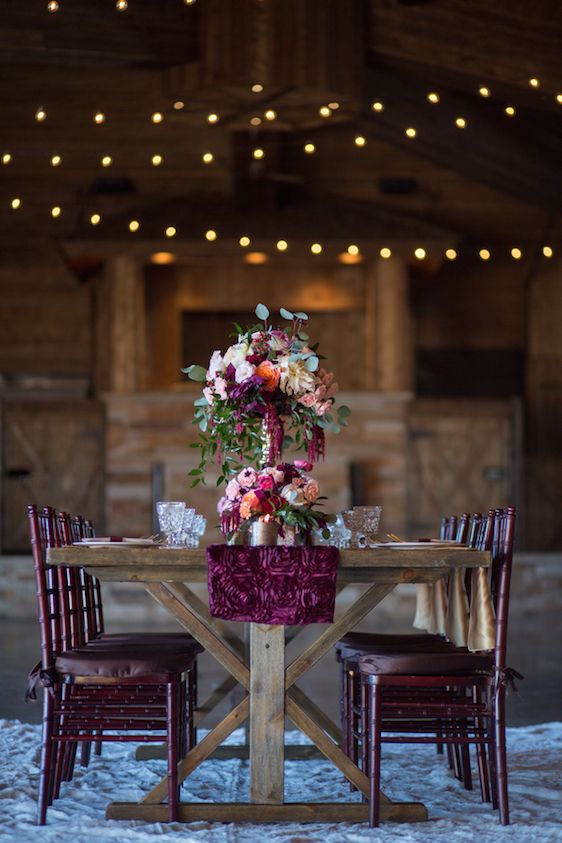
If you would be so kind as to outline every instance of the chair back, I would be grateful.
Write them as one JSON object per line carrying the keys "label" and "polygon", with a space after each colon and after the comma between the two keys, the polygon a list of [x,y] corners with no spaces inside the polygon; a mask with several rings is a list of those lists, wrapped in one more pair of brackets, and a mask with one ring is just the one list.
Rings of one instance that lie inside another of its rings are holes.
{"label": "chair back", "polygon": [[46,565],[46,548],[61,546],[54,510],[48,506],[40,514],[34,504],[27,507],[38,605],[38,616],[40,628],[41,664],[42,670],[49,670],[53,667],[56,656],[65,649],[64,642],[68,632],[68,626],[63,616],[60,596],[59,581],[60,574],[58,568],[51,568]]}
{"label": "chair back", "polygon": [[496,616],[495,671],[503,671],[506,667],[507,634],[510,590],[516,517],[516,507],[508,507],[507,510],[495,509],[495,514],[492,543],[491,590]]}

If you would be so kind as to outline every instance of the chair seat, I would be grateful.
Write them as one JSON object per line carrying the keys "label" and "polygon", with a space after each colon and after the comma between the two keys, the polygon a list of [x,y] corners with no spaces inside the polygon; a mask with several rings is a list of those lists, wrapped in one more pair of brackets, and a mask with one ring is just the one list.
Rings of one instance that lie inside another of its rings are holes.
{"label": "chair seat", "polygon": [[453,644],[436,635],[410,633],[400,634],[364,633],[352,632],[344,636],[335,646],[340,660],[353,659],[365,654],[380,652],[384,653],[395,652],[423,652],[436,650],[449,652],[455,649]]}
{"label": "chair seat", "polygon": [[126,647],[133,649],[137,647],[158,647],[170,648],[179,652],[188,650],[198,654],[204,649],[195,638],[187,633],[163,633],[126,633],[104,634],[88,642],[87,647],[98,648]]}
{"label": "chair seat", "polygon": [[361,673],[371,675],[446,675],[450,674],[461,675],[476,673],[492,674],[493,670],[493,653],[473,653],[453,647],[453,651],[431,652],[388,653],[375,653],[362,656],[358,661]]}
{"label": "chair seat", "polygon": [[146,677],[177,675],[193,667],[195,660],[195,650],[187,651],[168,651],[161,648],[123,649],[86,648],[64,652],[56,657],[55,668],[58,673],[73,677],[82,676],[91,676],[115,679],[126,679]]}

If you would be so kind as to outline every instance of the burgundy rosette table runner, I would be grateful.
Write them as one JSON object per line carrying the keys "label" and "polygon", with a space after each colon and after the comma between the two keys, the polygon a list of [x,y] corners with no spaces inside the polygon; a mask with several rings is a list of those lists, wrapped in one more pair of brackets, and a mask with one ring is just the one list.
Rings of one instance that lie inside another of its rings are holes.
{"label": "burgundy rosette table runner", "polygon": [[336,548],[324,546],[261,546],[253,547],[221,545],[217,544],[207,547],[209,602],[211,616],[227,620],[265,624],[296,625],[333,622],[339,554]]}

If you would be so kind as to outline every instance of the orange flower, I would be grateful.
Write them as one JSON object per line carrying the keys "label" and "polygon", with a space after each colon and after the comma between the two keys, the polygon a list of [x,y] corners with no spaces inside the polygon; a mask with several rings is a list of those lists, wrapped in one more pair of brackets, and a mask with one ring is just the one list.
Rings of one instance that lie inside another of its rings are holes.
{"label": "orange flower", "polygon": [[240,517],[245,520],[262,511],[261,501],[253,491],[248,491],[242,498],[240,505]]}
{"label": "orange flower", "polygon": [[276,388],[279,382],[280,376],[279,370],[274,367],[271,361],[267,360],[261,363],[256,367],[255,374],[263,379],[263,390],[267,392],[273,392]]}

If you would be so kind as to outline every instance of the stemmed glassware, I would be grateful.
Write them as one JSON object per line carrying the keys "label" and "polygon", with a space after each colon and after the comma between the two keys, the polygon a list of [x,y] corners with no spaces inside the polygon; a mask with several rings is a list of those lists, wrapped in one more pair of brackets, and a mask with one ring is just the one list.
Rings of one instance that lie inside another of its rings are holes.
{"label": "stemmed glassware", "polygon": [[185,509],[185,501],[157,501],[156,506],[160,529],[166,536],[165,546],[170,547],[175,547],[180,546],[180,537]]}
{"label": "stemmed glassware", "polygon": [[358,512],[360,516],[359,521],[361,527],[361,531],[365,538],[365,545],[372,548],[377,543],[378,533],[382,510],[382,506],[357,506],[353,508],[353,512]]}

